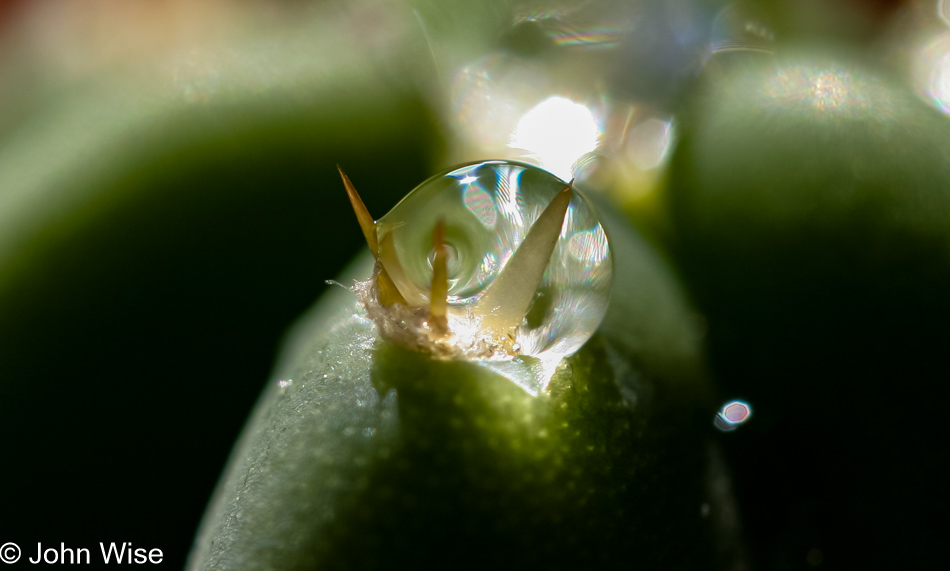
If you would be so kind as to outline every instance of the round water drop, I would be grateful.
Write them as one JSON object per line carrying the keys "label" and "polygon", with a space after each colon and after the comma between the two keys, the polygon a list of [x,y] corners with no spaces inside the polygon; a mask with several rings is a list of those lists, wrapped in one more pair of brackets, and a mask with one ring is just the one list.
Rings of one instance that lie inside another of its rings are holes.
{"label": "round water drop", "polygon": [[[526,260],[532,255],[515,256],[539,217],[569,184],[543,169],[510,161],[487,161],[455,168],[426,180],[376,223],[380,260],[410,306],[422,306],[429,301],[432,278],[433,228],[443,220],[445,245],[452,256],[447,268],[449,329],[455,334],[490,323],[488,316],[510,302],[517,310],[510,331],[509,349],[518,354],[538,357],[544,361],[557,361],[579,349],[597,328],[606,312],[613,270],[608,240],[591,204],[575,190],[571,193],[550,258]],[[490,293],[505,271],[519,278],[513,282],[526,284],[521,292],[507,293],[519,287],[508,284]],[[524,291],[528,291],[529,302],[524,309],[517,309]]]}

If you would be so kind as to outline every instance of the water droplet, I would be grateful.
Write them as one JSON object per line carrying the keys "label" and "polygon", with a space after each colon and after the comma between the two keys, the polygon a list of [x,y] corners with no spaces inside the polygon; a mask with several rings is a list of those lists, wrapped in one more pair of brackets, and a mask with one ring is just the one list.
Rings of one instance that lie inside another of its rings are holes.
{"label": "water droplet", "polygon": [[[504,161],[489,161],[456,168],[431,178],[416,188],[376,224],[382,261],[395,260],[402,269],[391,276],[406,299],[428,299],[432,276],[433,229],[440,219],[445,221],[445,243],[451,248],[452,258],[449,270],[448,311],[459,313],[475,307],[503,272],[537,219],[568,184],[549,172],[526,164]],[[613,270],[609,243],[592,207],[576,190],[570,200],[558,240],[545,269],[531,307],[520,326],[515,328],[513,343],[523,355],[538,357],[546,362],[557,362],[578,349],[595,331],[606,312]]]}

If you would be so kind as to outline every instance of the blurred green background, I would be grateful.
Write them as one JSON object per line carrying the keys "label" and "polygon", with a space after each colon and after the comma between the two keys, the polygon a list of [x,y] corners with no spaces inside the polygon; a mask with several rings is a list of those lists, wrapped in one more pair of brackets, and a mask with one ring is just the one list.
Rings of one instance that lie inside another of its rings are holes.
{"label": "blurred green background", "polygon": [[[588,111],[597,139],[577,152],[577,180],[626,213],[675,266],[698,307],[721,396],[748,400],[756,412],[748,425],[719,436],[732,470],[752,563],[760,569],[925,567],[938,557],[945,484],[941,460],[946,431],[939,420],[947,395],[942,351],[948,340],[950,130],[950,11],[943,2],[866,0],[500,2],[239,0],[128,2],[128,0],[0,2],[0,491],[0,542],[89,545],[114,540],[163,549],[169,567],[180,567],[232,444],[267,378],[282,334],[363,245],[334,166],[343,166],[377,218],[434,171],[465,160],[508,157],[558,168],[520,121],[550,97],[566,98]],[[563,114],[541,117],[570,142],[580,140]]]}

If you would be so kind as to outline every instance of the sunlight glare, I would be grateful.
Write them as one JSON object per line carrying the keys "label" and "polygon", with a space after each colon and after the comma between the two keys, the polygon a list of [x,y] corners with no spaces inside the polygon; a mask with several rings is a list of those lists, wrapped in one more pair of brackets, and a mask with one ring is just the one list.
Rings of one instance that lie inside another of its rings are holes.
{"label": "sunlight glare", "polygon": [[589,108],[562,97],[554,96],[543,101],[529,111],[521,118],[512,134],[509,147],[526,150],[532,157],[537,159],[542,167],[565,181],[572,180],[575,163],[582,157],[598,148],[601,130],[597,120]]}

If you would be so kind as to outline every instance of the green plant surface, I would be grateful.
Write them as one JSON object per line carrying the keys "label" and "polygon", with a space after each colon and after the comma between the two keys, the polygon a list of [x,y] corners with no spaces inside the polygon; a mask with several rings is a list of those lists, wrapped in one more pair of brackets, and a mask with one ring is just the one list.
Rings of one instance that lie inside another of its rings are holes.
{"label": "green plant surface", "polygon": [[[204,522],[190,569],[410,568],[446,564],[463,568],[628,568],[632,561],[647,568],[716,568],[718,558],[736,558],[736,537],[716,537],[725,527],[714,524],[729,508],[729,500],[705,487],[715,476],[709,463],[711,392],[701,361],[694,320],[666,266],[638,236],[615,219],[607,227],[617,262],[615,301],[599,333],[557,373],[548,392],[534,398],[508,380],[467,361],[441,361],[380,342],[350,292],[337,288],[295,328],[284,357],[249,423]],[[702,504],[714,505],[711,519],[701,516]],[[349,275],[369,275],[365,262]]]}
{"label": "green plant surface", "polygon": [[[430,52],[415,31],[366,45],[332,15],[316,26],[259,36],[216,60],[213,73],[165,83],[155,69],[125,70],[79,85],[60,86],[28,107],[31,116],[4,125],[0,158],[0,430],[3,448],[17,469],[4,474],[4,484],[32,499],[5,507],[3,532],[90,540],[121,536],[142,545],[196,520],[210,485],[200,467],[221,463],[221,443],[270,360],[273,342],[286,322],[305,307],[353,250],[358,234],[334,169],[339,161],[350,173],[377,214],[428,173],[431,157],[442,147],[426,88],[435,69],[406,63]],[[618,263],[617,283],[637,293],[616,295],[615,313],[587,352],[577,357],[555,396],[531,399],[503,379],[461,364],[436,363],[382,348],[368,374],[340,375],[338,384],[308,385],[300,374],[279,402],[332,396],[315,422],[313,409],[283,418],[307,437],[283,443],[308,450],[326,445],[342,463],[364,460],[342,424],[379,430],[373,444],[395,437],[401,458],[448,469],[437,497],[458,500],[474,469],[486,472],[485,484],[471,490],[480,499],[478,537],[489,537],[491,514],[510,515],[534,526],[513,535],[493,534],[505,543],[482,557],[505,554],[505,545],[547,545],[540,562],[568,553],[560,538],[581,542],[565,561],[581,561],[582,554],[619,565],[629,532],[637,529],[647,561],[704,561],[713,551],[715,521],[699,518],[703,501],[730,507],[729,497],[714,496],[703,486],[722,475],[708,467],[709,387],[698,363],[696,333],[675,284],[648,248],[619,228],[614,238],[634,261]],[[333,493],[317,458],[314,464],[282,464],[270,481],[290,511],[246,512],[247,521],[271,519],[273,530],[253,530],[262,539],[235,545],[229,560],[244,568],[243,554],[298,521],[302,551],[257,552],[282,569],[334,554],[319,549],[348,528],[320,528],[328,511],[300,520],[308,495],[291,495],[298,480]],[[478,51],[488,26],[472,27],[463,10],[447,20],[425,16],[445,5],[418,6],[436,41],[468,30],[463,52]],[[314,321],[316,331],[297,335],[326,350],[294,358],[298,362],[351,348],[351,335],[371,335],[371,327],[328,331],[336,318]],[[416,478],[390,469],[395,459],[362,467],[356,482],[393,477],[400,503],[413,492]],[[361,391],[409,411],[396,417],[399,435],[387,434],[379,404],[368,421],[351,396]],[[422,411],[456,397],[443,382],[457,375],[466,404],[459,415],[427,417]],[[445,454],[433,457],[400,434],[430,436]],[[470,432],[467,449],[432,431],[444,428]],[[440,521],[423,516],[443,507],[428,505],[411,529],[433,529]],[[49,513],[100,514],[94,531],[83,517],[50,519]],[[352,314],[354,301],[335,292],[327,303]],[[255,507],[270,505],[267,487],[244,499]],[[166,564],[175,565],[185,548],[165,544]],[[466,57],[448,48],[437,51],[447,67]],[[306,423],[337,422],[326,440]],[[535,496],[516,494],[530,482],[543,487]],[[522,457],[512,447],[518,442],[541,453]],[[379,520],[376,535],[385,538],[389,520]],[[408,395],[391,403],[387,386]],[[678,548],[679,536],[691,538],[690,549]],[[568,515],[585,521],[576,534]]]}
{"label": "green plant surface", "polygon": [[[718,53],[705,63],[698,88],[665,82],[668,64],[635,67],[665,43],[638,43],[653,17],[636,2],[622,13],[641,22],[621,35],[623,53],[558,47],[525,3],[408,2],[316,4],[298,24],[251,30],[181,73],[169,73],[162,60],[80,81],[5,90],[7,115],[0,119],[0,450],[4,451],[3,488],[18,491],[0,519],[0,538],[166,541],[167,566],[180,565],[229,444],[268,371],[277,339],[355,252],[360,236],[334,167],[343,166],[376,217],[451,157],[468,160],[462,124],[448,87],[461,66],[499,55],[553,71],[558,94],[596,95],[613,114],[675,110],[676,148],[663,194],[647,196],[651,244],[601,202],[617,261],[613,300],[602,328],[537,398],[473,363],[439,361],[380,342],[350,292],[334,287],[296,326],[218,486],[191,558],[191,569],[284,569],[385,567],[736,568],[748,562],[718,443],[737,468],[739,494],[758,565],[778,569],[808,565],[815,550],[837,568],[923,568],[940,542],[942,407],[948,396],[942,356],[950,339],[948,242],[948,120],[859,56],[832,51],[845,42],[865,47],[885,18],[859,20],[794,3],[761,2],[776,19],[777,57],[741,51]],[[755,405],[755,422],[724,438],[712,432],[713,375],[725,394]],[[817,39],[814,49],[797,54],[791,42]],[[365,259],[343,281],[370,275]],[[605,160],[626,160],[605,139]],[[681,56],[705,49],[695,36]],[[711,375],[700,355],[709,342]]]}
{"label": "green plant surface", "polygon": [[[737,458],[750,469],[741,485],[751,516],[762,523],[754,537],[769,560],[787,560],[789,550],[805,554],[817,544],[837,545],[842,569],[891,564],[924,566],[936,537],[929,522],[907,528],[901,521],[936,522],[942,517],[932,494],[943,486],[932,440],[944,432],[941,410],[949,395],[941,357],[950,339],[946,325],[950,316],[950,122],[891,78],[844,53],[788,50],[776,57],[742,55],[706,70],[705,85],[684,117],[682,137],[671,166],[666,198],[675,230],[670,245],[687,284],[708,321],[710,358],[726,390],[757,404],[757,430],[746,434],[746,449],[760,452]],[[781,494],[763,483],[780,479],[789,483]]]}

